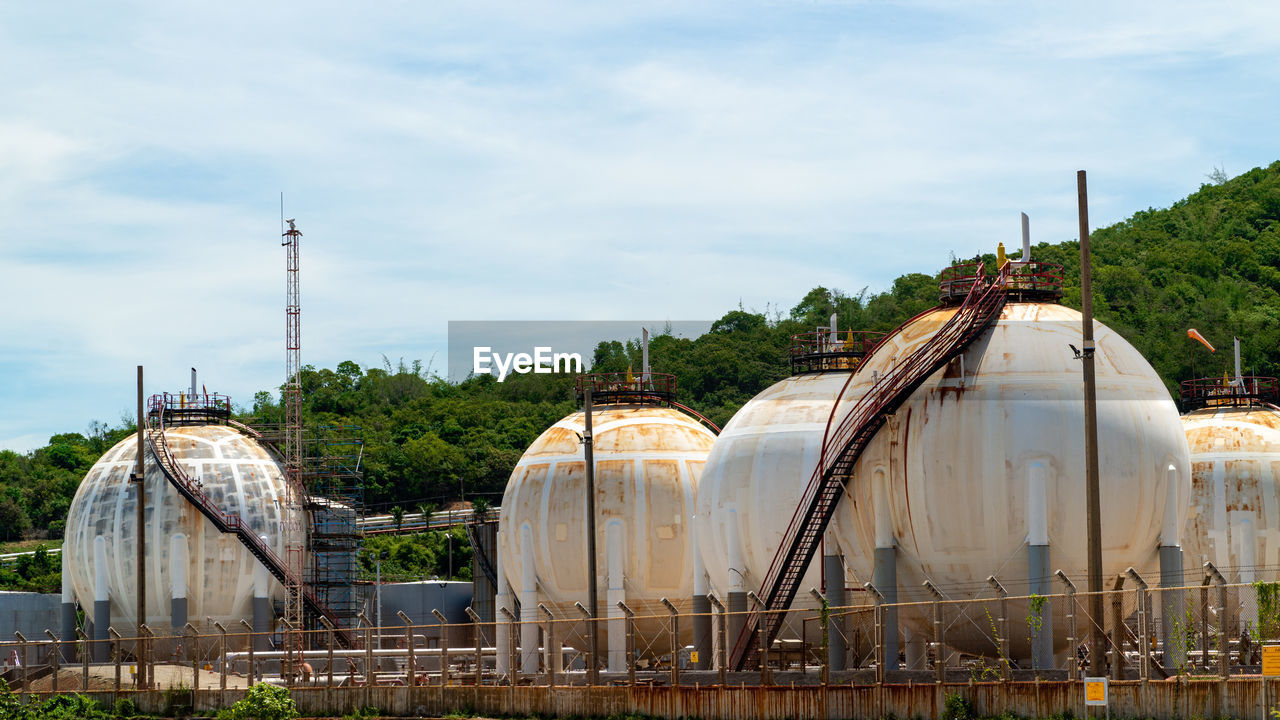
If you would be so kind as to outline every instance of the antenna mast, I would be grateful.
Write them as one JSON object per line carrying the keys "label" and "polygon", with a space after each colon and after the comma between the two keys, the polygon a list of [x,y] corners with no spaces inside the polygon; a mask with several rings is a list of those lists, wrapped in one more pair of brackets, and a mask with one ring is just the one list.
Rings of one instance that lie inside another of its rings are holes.
{"label": "antenna mast", "polygon": [[[288,229],[282,233],[282,245],[286,250],[287,297],[286,312],[286,377],[282,399],[285,411],[284,446],[286,477],[286,515],[284,527],[287,566],[289,570],[285,609],[287,650],[301,650],[304,604],[303,592],[305,535],[305,528],[297,519],[303,508],[306,496],[302,472],[302,446],[300,334],[299,249],[301,232],[296,229],[294,219],[287,219]],[[288,638],[292,633],[297,633],[296,638]]]}

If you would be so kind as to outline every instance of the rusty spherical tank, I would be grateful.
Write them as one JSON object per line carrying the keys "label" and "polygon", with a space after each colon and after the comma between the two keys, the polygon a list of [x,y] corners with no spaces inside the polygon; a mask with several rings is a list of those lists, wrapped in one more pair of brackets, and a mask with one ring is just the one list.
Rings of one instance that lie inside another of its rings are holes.
{"label": "rusty spherical tank", "polygon": [[[1062,569],[1084,590],[1087,565],[1083,374],[1071,346],[1081,347],[1081,313],[1053,303],[1009,302],[995,323],[961,354],[922,383],[879,430],[857,462],[835,519],[836,531],[858,575],[871,578],[876,547],[897,547],[898,602],[927,602],[933,598],[922,585],[928,579],[952,600],[993,597],[986,579],[994,574],[1014,596],[1028,594],[1029,519],[1038,516],[1049,546],[1049,569]],[[1095,322],[1098,438],[1104,578],[1113,578],[1132,566],[1156,585],[1159,541],[1182,521],[1190,491],[1190,461],[1178,411],[1161,379],[1136,349],[1111,329]],[[954,307],[930,311],[901,326],[858,370],[850,397],[837,412],[837,423],[878,378],[928,340],[955,311]],[[964,651],[990,655],[995,652],[991,628],[979,609],[977,620],[948,623],[946,645]],[[903,608],[900,622],[923,637],[933,636],[930,607]],[[1028,632],[1014,632],[1010,642],[1015,656],[1026,656]],[[1025,604],[1010,611],[1015,618],[1025,617]],[[1066,634],[1058,632],[1060,651]]]}
{"label": "rusty spherical tank", "polygon": [[[266,581],[259,563],[232,534],[223,534],[166,481],[149,450],[146,459],[147,524],[146,528],[147,622],[158,632],[169,627],[173,587],[185,585],[189,620],[198,627],[206,626],[208,617],[230,628],[242,620],[251,620],[255,583],[268,582],[268,597],[283,601],[283,591],[275,580]],[[74,594],[84,608],[92,608],[104,589],[109,593],[112,623],[121,628],[136,624],[137,493],[128,476],[135,470],[137,439],[133,435],[114,446],[90,469],[71,503],[67,520],[63,559]],[[165,430],[165,437],[176,461],[203,484],[205,493],[224,510],[237,514],[281,556],[286,552],[280,530],[284,516],[285,479],[281,467],[261,443],[223,425],[175,426]],[[98,573],[105,564],[105,583],[98,583]],[[95,540],[100,537],[106,547],[95,552]],[[294,526],[301,522],[301,512],[295,511]]]}
{"label": "rusty spherical tank", "polygon": [[[647,656],[669,652],[667,610],[659,603],[664,596],[686,613],[693,590],[693,558],[689,528],[698,482],[715,436],[691,416],[671,408],[652,404],[597,405],[593,412],[598,602],[602,618],[613,605],[618,587],[625,591],[625,601],[639,616],[662,615],[661,619],[636,621],[637,649]],[[585,432],[585,414],[578,412],[565,417],[541,434],[518,461],[503,495],[499,524],[499,565],[513,592],[520,596],[535,581],[538,601],[550,606],[560,618],[579,619],[574,602],[588,605],[585,462],[581,438]],[[585,640],[581,632],[564,632],[562,641],[576,648]],[[691,639],[691,623],[681,623],[682,644]]]}
{"label": "rusty spherical tank", "polygon": [[[723,599],[732,587],[758,592],[818,461],[825,431],[836,400],[850,378],[851,371],[802,373],[777,382],[748,401],[730,420],[715,441],[698,488],[696,525],[699,549],[713,588]],[[808,567],[800,588],[823,587],[820,553]],[[815,603],[807,591],[793,600],[793,608],[810,607]]]}
{"label": "rusty spherical tank", "polygon": [[1190,452],[1192,485],[1190,508],[1182,533],[1184,556],[1188,582],[1196,582],[1203,574],[1203,562],[1210,561],[1232,582],[1274,581],[1280,562],[1280,409],[1268,404],[1248,403],[1240,405],[1204,407],[1181,418]]}

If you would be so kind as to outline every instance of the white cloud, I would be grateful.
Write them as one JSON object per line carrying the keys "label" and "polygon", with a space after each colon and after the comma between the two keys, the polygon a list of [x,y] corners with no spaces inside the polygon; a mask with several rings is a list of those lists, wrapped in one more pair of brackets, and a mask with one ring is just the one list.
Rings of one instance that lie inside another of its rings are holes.
{"label": "white cloud", "polygon": [[1074,238],[1074,170],[1089,168],[1095,224],[1185,196],[1219,163],[1234,173],[1275,159],[1280,149],[1262,118],[1276,117],[1275,76],[1274,10],[1264,5],[1137,7],[851,2],[731,4],[383,5],[312,4],[307,11],[245,3],[194,7],[140,3],[112,9],[29,5],[0,9],[0,64],[8,67],[0,116],[0,262],[4,262],[3,360],[27,364],[27,381],[1,384],[0,436],[39,438],[131,407],[133,365],[145,363],[152,387],[181,386],[192,362],[216,385],[243,398],[279,383],[283,297],[276,203],[279,190],[303,231],[304,362],[423,357],[441,348],[447,319],[716,317],[736,305],[791,307],[811,286],[883,288],[901,272],[936,270],[952,251],[964,256],[1017,236],[1017,211],[1029,211],[1037,241]]}

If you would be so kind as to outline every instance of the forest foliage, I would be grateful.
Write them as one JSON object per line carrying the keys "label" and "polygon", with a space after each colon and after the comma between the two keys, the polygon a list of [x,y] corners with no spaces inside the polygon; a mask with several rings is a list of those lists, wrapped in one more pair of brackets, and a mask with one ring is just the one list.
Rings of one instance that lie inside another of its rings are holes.
{"label": "forest foliage", "polygon": [[[1147,356],[1173,393],[1178,382],[1193,375],[1219,375],[1230,363],[1231,337],[1242,338],[1245,373],[1280,376],[1280,162],[1208,185],[1166,209],[1147,209],[1092,234],[1096,315]],[[419,362],[384,362],[369,368],[347,360],[333,369],[305,367],[302,378],[307,423],[359,425],[364,438],[365,502],[384,511],[477,496],[497,503],[511,470],[526,447],[549,425],[575,409],[571,376],[513,374],[500,384],[488,374],[453,383],[424,370]],[[951,261],[939,257],[928,272],[900,276],[883,292],[816,287],[786,312],[763,312],[741,307],[726,312],[702,337],[682,338],[659,332],[651,341],[651,366],[677,377],[681,401],[723,425],[746,400],[789,374],[787,351],[790,335],[823,325],[834,311],[843,328],[887,331],[938,302],[937,272]],[[28,453],[0,451],[0,539],[61,536],[69,502],[82,476],[100,454],[133,429],[93,423],[86,432],[55,435],[46,446]],[[1072,239],[1033,247],[1033,258],[1061,263],[1065,270],[1064,304],[1079,308],[1079,244]],[[592,371],[621,372],[641,366],[639,342],[599,343],[594,354]],[[437,539],[387,544],[397,573],[421,568],[426,557],[448,560]],[[275,393],[263,391],[241,410],[245,418],[279,422],[282,413]],[[1220,351],[1215,355],[1186,339],[1187,328],[1198,328]],[[992,238],[983,259],[993,268],[996,238]]]}

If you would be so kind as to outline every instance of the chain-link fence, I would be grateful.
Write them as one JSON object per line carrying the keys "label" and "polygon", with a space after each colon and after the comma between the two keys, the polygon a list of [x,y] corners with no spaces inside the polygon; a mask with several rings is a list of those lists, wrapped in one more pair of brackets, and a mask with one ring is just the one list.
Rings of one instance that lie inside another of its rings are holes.
{"label": "chain-link fence", "polygon": [[[687,612],[690,603],[619,604],[597,620],[579,606],[571,613],[542,605],[520,615],[500,607],[498,622],[485,622],[469,611],[470,623],[415,623],[403,615],[399,625],[376,628],[362,622],[355,630],[293,630],[282,624],[267,633],[253,633],[246,627],[202,634],[190,625],[178,632],[121,635],[112,627],[107,634],[63,639],[50,631],[40,638],[17,637],[0,645],[3,676],[12,689],[27,693],[245,688],[255,682],[335,687],[455,685],[689,685],[797,683],[960,682],[1075,679],[1087,675],[1105,675],[1118,680],[1152,680],[1174,677],[1260,675],[1264,645],[1280,643],[1280,583],[1229,583],[1213,572],[1200,584],[1175,588],[1151,587],[1134,573],[1116,579],[1101,593],[1083,592],[1061,577],[1056,595],[1011,595],[996,581],[981,596],[957,600],[932,587],[929,601],[885,603],[878,593],[859,593],[861,603],[837,608],[815,602],[783,612],[728,611],[728,599],[708,597],[711,612]],[[766,615],[782,615],[772,638],[750,633]]]}

